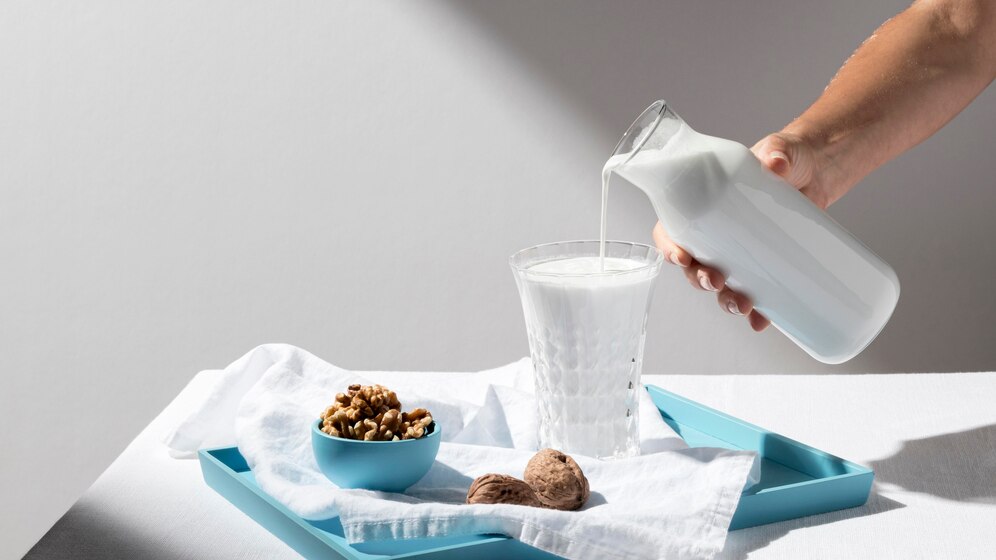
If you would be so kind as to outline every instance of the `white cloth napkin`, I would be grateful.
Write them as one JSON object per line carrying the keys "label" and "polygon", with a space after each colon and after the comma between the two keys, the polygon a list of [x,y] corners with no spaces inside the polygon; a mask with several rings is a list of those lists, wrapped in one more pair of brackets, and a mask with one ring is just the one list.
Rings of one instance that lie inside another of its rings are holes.
{"label": "white cloth napkin", "polygon": [[590,482],[592,496],[582,511],[566,512],[510,505],[463,505],[471,480],[492,471],[520,477],[537,447],[531,364],[525,359],[503,367],[474,374],[457,374],[444,386],[423,386],[413,371],[409,385],[392,384],[405,408],[427,407],[442,430],[442,441],[435,465],[422,480],[402,494],[340,489],[327,480],[319,471],[311,450],[310,425],[336,394],[350,384],[377,382],[327,363],[293,345],[261,345],[230,365],[203,404],[168,436],[166,442],[176,456],[188,455],[200,448],[237,444],[261,488],[295,513],[310,520],[339,516],[349,542],[491,533],[503,533],[534,547],[568,558],[710,558],[721,550],[742,489],[757,479],[754,452],[688,447],[663,421],[646,393],[640,406],[641,457],[611,461],[575,456]]}

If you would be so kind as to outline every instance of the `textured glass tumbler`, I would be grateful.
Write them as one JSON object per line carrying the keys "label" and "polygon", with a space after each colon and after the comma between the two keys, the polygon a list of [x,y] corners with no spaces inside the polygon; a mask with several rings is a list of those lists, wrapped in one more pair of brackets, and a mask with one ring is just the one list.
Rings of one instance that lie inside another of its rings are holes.
{"label": "textured glass tumbler", "polygon": [[535,374],[535,387],[538,404],[540,446],[598,458],[620,458],[639,454],[638,405],[647,317],[656,277],[661,269],[662,255],[656,248],[634,243],[607,241],[605,249],[606,261],[621,266],[606,266],[606,271],[551,272],[548,263],[570,259],[588,264],[599,259],[599,241],[574,241],[541,245],[520,251],[510,258],[521,298]]}

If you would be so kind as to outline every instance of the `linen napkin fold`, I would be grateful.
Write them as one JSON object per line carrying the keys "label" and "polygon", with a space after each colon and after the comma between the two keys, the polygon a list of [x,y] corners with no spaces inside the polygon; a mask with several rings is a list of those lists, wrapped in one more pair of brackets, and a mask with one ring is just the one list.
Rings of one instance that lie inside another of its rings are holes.
{"label": "linen napkin fold", "polygon": [[758,477],[753,452],[688,447],[662,420],[645,391],[640,409],[641,457],[610,461],[574,456],[588,477],[593,496],[581,511],[567,512],[510,505],[463,505],[471,480],[490,471],[520,476],[537,447],[531,364],[526,360],[476,374],[453,374],[452,382],[431,389],[432,397],[418,394],[419,373],[410,373],[410,384],[391,382],[406,410],[418,406],[428,408],[442,431],[441,448],[431,471],[403,494],[339,489],[320,473],[310,446],[310,425],[336,394],[349,384],[377,382],[327,363],[301,349],[286,345],[265,345],[256,348],[229,366],[202,406],[176,428],[166,442],[177,455],[193,453],[199,448],[237,443],[261,488],[295,513],[307,519],[340,518],[347,540],[354,543],[390,539],[501,533],[553,554],[571,558],[710,558],[721,550],[742,489]]}

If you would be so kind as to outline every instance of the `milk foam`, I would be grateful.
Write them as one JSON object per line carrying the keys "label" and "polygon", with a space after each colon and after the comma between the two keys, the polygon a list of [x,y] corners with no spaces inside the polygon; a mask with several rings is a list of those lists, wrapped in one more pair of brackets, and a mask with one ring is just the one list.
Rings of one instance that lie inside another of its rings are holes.
{"label": "milk foam", "polygon": [[623,272],[633,270],[645,265],[645,263],[631,259],[612,257],[602,259],[592,256],[590,257],[577,257],[553,260],[536,264],[529,267],[529,271],[548,274],[578,275],[599,274],[606,272]]}

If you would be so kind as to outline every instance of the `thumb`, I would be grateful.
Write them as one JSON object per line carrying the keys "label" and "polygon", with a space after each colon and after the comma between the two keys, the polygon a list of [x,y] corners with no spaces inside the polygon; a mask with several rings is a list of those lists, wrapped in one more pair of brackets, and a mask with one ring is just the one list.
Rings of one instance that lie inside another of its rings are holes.
{"label": "thumb", "polygon": [[787,182],[799,190],[805,187],[808,181],[805,162],[798,161],[801,155],[798,143],[780,134],[776,133],[767,136],[754,145],[751,149],[754,154],[765,167],[781,177]]}
{"label": "thumb", "polygon": [[792,160],[790,159],[791,147],[783,138],[775,135],[769,135],[757,143],[752,149],[753,152],[763,165],[773,172],[781,176],[786,177],[791,169]]}

